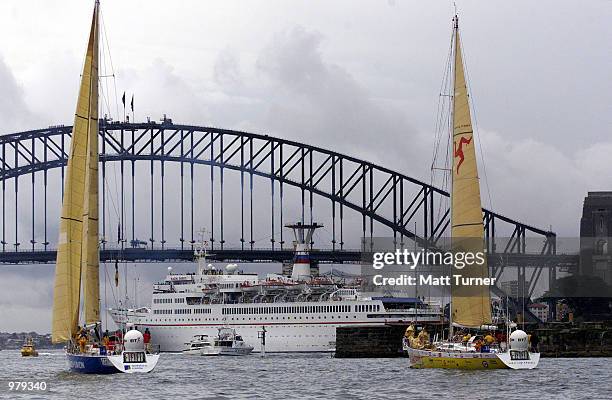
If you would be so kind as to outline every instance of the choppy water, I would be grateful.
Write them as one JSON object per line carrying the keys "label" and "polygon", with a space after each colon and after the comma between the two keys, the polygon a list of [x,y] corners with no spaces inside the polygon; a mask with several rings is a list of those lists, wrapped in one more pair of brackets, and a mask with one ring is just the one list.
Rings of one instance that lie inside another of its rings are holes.
{"label": "choppy water", "polygon": [[[542,359],[538,369],[531,371],[496,370],[492,371],[410,370],[407,359],[337,359],[324,355],[269,355],[262,359],[256,354],[245,357],[213,357],[185,356],[178,354],[163,354],[157,369],[149,374],[119,374],[104,376],[88,376],[68,372],[64,355],[59,351],[43,353],[37,358],[22,358],[18,351],[0,350],[0,398],[119,399],[125,400],[140,399],[319,399],[486,399],[490,398],[559,399],[596,399],[611,398],[612,359]],[[8,391],[7,380],[44,380],[49,388],[48,393],[20,394]]]}

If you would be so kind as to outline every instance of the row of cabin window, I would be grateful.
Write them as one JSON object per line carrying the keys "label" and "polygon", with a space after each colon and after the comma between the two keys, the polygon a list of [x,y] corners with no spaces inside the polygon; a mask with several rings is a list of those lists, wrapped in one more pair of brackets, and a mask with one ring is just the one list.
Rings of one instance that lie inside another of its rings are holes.
{"label": "row of cabin window", "polygon": [[356,305],[356,312],[376,312],[380,311],[380,305],[366,304],[368,305]]}
{"label": "row of cabin window", "polygon": [[[173,314],[173,309],[156,309],[155,311],[154,309],[154,314]],[[192,314],[192,309],[174,309],[174,314]],[[211,313],[211,309],[193,309],[193,314],[209,314]]]}
{"label": "row of cabin window", "polygon": [[[250,314],[277,314],[288,313],[292,314],[299,313],[327,313],[348,312],[352,312],[352,305],[333,305],[325,306],[313,305],[311,306],[290,306],[282,307],[284,306],[276,307],[248,307],[244,308],[240,307],[234,308],[225,308],[221,311],[223,315]],[[371,309],[368,311],[379,311],[379,305],[368,305]],[[355,306],[356,308],[361,306]]]}
{"label": "row of cabin window", "polygon": [[[171,298],[161,298],[157,299],[153,299],[153,303],[155,304],[172,303],[173,301],[173,299]],[[174,304],[175,303],[185,303],[185,299],[183,298],[174,298]]]}
{"label": "row of cabin window", "polygon": [[[258,314],[281,313],[314,313],[337,312],[351,312],[352,306],[348,305],[342,305],[322,306],[314,305],[312,306],[292,306],[284,307],[232,308],[224,309],[222,314]],[[380,305],[367,304],[365,305],[355,305],[355,312],[380,312]],[[172,302],[172,299],[168,298],[162,299],[154,299],[154,303],[163,303]],[[185,299],[183,298],[175,298],[174,303],[184,303]],[[201,309],[209,311],[197,312],[194,313],[210,313],[210,309]]]}

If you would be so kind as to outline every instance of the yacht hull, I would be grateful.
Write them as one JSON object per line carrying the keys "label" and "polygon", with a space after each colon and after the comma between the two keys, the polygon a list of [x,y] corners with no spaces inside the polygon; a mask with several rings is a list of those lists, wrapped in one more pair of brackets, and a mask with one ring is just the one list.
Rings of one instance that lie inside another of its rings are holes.
{"label": "yacht hull", "polygon": [[509,367],[499,359],[495,353],[451,352],[435,351],[423,349],[413,349],[411,348],[407,350],[410,360],[411,368],[430,368],[453,369],[477,370],[498,369],[506,369]]}
{"label": "yacht hull", "polygon": [[67,357],[70,369],[73,372],[87,374],[106,374],[119,373],[120,371],[113,364],[106,355],[69,354],[68,354]]}
{"label": "yacht hull", "polygon": [[512,359],[511,352],[497,353],[457,352],[450,352],[422,349],[416,349],[408,348],[407,352],[409,356],[411,368],[430,368],[453,369],[476,370],[505,369],[532,369],[538,366],[540,355],[539,353],[529,353],[529,358],[522,360]]}

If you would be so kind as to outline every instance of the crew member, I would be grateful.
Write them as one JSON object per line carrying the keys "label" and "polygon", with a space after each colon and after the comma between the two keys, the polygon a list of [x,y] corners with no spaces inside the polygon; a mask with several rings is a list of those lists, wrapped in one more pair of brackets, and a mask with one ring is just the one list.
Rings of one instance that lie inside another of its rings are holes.
{"label": "crew member", "polygon": [[151,336],[150,332],[148,328],[146,328],[144,333],[143,336],[143,340],[145,345],[145,349],[146,351],[150,351],[150,344]]}
{"label": "crew member", "polygon": [[87,338],[85,334],[84,334],[82,335],[81,335],[78,341],[79,346],[80,350],[81,353],[85,353],[86,346],[87,342]]}
{"label": "crew member", "polygon": [[116,336],[113,335],[108,338],[108,342],[107,346],[108,352],[112,353],[110,354],[114,353],[115,347],[116,342],[115,341]]}
{"label": "crew member", "polygon": [[80,337],[82,332],[82,329],[78,324],[77,327],[73,335],[73,338],[75,342],[79,342],[78,341]]}
{"label": "crew member", "polygon": [[123,347],[123,331],[120,329],[116,331],[116,338],[115,349],[120,352]]}
{"label": "crew member", "polygon": [[424,326],[417,338],[419,345],[420,348],[423,348],[429,345],[429,335]]}
{"label": "crew member", "polygon": [[405,339],[410,347],[415,347],[415,339],[416,339],[414,335],[414,325],[411,324],[406,330],[404,335],[405,337]]}
{"label": "crew member", "polygon": [[539,352],[538,346],[539,344],[539,338],[535,332],[531,335],[530,340],[530,342],[531,352],[535,353]]}

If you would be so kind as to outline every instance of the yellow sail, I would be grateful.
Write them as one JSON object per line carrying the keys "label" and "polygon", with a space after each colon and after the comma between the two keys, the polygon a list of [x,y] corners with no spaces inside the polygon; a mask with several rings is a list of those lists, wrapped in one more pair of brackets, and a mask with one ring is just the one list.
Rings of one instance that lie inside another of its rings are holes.
{"label": "yellow sail", "polygon": [[[98,6],[96,2],[82,75],[73,128],[71,146],[66,171],[63,202],[60,223],[55,276],[52,325],[52,342],[57,343],[68,341],[75,332],[78,324],[79,314],[82,250],[84,235],[83,212],[89,212],[89,194],[86,186],[91,179],[89,170],[88,150],[91,145],[91,131],[95,132],[97,153],[98,99],[97,87],[98,83]],[[86,243],[91,236],[88,229]],[[97,218],[97,202],[94,210]],[[97,175],[96,177],[96,194],[97,192]]]}
{"label": "yellow sail", "polygon": [[98,37],[99,33],[97,17],[92,25],[93,43],[92,64],[91,68],[92,84],[90,91],[90,120],[88,130],[88,143],[86,167],[85,195],[83,215],[82,279],[84,285],[83,289],[84,301],[83,300],[85,324],[100,322],[99,267],[98,204],[98,94],[98,85],[93,83],[98,83]]}
{"label": "yellow sail", "polygon": [[[473,252],[483,252],[484,246],[484,230],[478,172],[466,81],[465,79],[457,17],[455,17],[454,36],[455,45],[453,110],[453,151],[451,221],[451,235],[454,251]],[[469,327],[475,327],[491,323],[491,308],[489,286],[465,286],[452,286],[452,319],[454,323]],[[479,278],[488,277],[488,268],[486,262],[482,265],[475,265],[467,266],[460,271],[461,276]]]}

